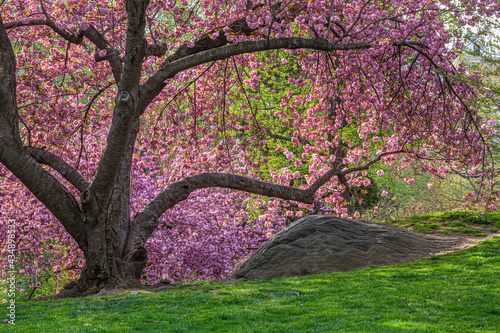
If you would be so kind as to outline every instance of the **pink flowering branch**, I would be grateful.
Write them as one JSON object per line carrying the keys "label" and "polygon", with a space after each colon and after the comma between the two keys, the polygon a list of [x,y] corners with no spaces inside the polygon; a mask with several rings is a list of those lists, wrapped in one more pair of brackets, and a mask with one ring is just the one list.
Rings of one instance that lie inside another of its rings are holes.
{"label": "pink flowering branch", "polygon": [[[171,79],[177,74],[183,71],[206,63],[225,59],[233,56],[261,51],[281,49],[309,49],[329,52],[368,49],[373,47],[375,43],[364,42],[341,44],[335,43],[331,43],[326,40],[321,38],[309,39],[298,37],[292,37],[290,38],[277,38],[268,40],[246,41],[227,45],[192,54],[175,61],[167,63],[146,81],[141,87],[141,92],[142,96],[140,109],[144,110],[149,104],[161,91],[165,86],[165,80]],[[413,45],[425,47],[425,43],[408,41],[406,42],[395,41],[391,44],[395,46]]]}
{"label": "pink flowering branch", "polygon": [[49,27],[60,36],[70,43],[80,45],[83,41],[83,37],[85,37],[95,45],[100,50],[105,50],[107,55],[103,56],[95,55],[95,61],[102,61],[107,60],[112,70],[113,76],[117,84],[120,82],[122,71],[123,70],[122,61],[118,54],[110,45],[109,41],[94,26],[89,24],[86,30],[78,29],[75,31],[69,31],[63,28],[60,28],[52,19],[47,18],[45,19],[34,19],[26,21],[17,21],[5,23],[5,28],[10,29],[29,26],[45,26]]}
{"label": "pink flowering branch", "polygon": [[385,156],[404,152],[404,150],[397,150],[388,152],[380,153],[377,157],[363,165],[343,170],[333,168],[319,178],[307,189],[299,189],[288,186],[280,185],[261,181],[238,175],[221,173],[202,173],[192,176],[186,177],[172,184],[166,188],[159,194],[137,214],[132,223],[130,233],[125,252],[128,260],[132,260],[135,253],[141,253],[136,249],[144,247],[145,242],[158,226],[158,219],[165,211],[173,207],[180,202],[187,199],[192,192],[198,189],[213,187],[217,187],[233,189],[255,194],[312,204],[317,190],[329,181],[332,177],[337,176],[341,177],[353,172],[365,170],[379,161]]}

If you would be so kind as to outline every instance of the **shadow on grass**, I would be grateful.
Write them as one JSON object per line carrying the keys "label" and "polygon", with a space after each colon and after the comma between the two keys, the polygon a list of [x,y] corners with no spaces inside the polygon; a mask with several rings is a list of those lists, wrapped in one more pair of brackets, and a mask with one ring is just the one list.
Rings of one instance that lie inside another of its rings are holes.
{"label": "shadow on grass", "polygon": [[500,238],[493,238],[467,250],[393,266],[373,267],[354,271],[269,280],[249,281],[235,284],[201,283],[188,284],[166,292],[131,295],[121,295],[52,301],[24,302],[17,304],[16,327],[0,326],[2,330],[26,332],[113,332],[117,331],[192,332],[414,332],[497,332],[500,325]]}

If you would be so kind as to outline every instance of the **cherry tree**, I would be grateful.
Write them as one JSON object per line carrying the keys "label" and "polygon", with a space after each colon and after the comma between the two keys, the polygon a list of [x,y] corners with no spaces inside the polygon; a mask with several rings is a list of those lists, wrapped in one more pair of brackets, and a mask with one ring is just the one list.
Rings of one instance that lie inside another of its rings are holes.
{"label": "cherry tree", "polygon": [[[483,124],[472,102],[478,91],[461,79],[466,69],[453,67],[455,41],[443,22],[452,16],[473,24],[472,14],[479,6],[482,15],[491,15],[500,9],[495,1],[370,1],[311,0],[307,1],[153,1],[141,0],[111,1],[0,1],[0,158],[3,193],[0,199],[10,210],[2,211],[2,218],[15,216],[28,205],[38,212],[29,217],[72,239],[84,255],[85,265],[79,279],[79,291],[140,279],[148,262],[147,241],[151,250],[162,250],[161,238],[150,238],[165,226],[173,230],[190,220],[190,210],[205,210],[206,218],[217,220],[223,213],[242,224],[252,220],[245,203],[241,208],[228,206],[229,200],[246,200],[225,189],[219,191],[214,202],[203,201],[210,188],[229,189],[270,198],[251,199],[260,209],[258,235],[274,230],[276,213],[299,216],[316,206],[327,205],[338,215],[347,216],[346,200],[351,186],[369,186],[368,168],[380,162],[400,170],[415,166],[438,177],[445,177],[451,169],[465,169],[489,174],[483,167],[494,120]],[[280,73],[279,85],[271,84],[262,77],[272,71]],[[266,167],[272,154],[282,156],[279,167]],[[292,62],[299,70],[293,73],[285,67]],[[178,210],[187,198],[190,205]],[[217,225],[222,231],[226,224],[222,221]],[[20,184],[32,193],[25,195]],[[54,227],[52,216],[61,224]]]}

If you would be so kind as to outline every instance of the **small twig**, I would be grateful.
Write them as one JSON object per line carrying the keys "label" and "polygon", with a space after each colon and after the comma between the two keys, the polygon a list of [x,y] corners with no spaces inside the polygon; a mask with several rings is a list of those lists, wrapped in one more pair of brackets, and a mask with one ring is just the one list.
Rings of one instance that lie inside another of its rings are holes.
{"label": "small twig", "polygon": [[37,288],[35,285],[34,289],[33,287],[29,295],[28,296],[28,301],[30,300],[34,293]]}

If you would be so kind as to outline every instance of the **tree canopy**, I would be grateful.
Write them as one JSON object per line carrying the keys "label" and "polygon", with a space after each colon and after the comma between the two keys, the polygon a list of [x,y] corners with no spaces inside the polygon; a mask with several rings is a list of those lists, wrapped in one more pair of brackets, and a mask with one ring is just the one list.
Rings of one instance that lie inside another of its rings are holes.
{"label": "tree canopy", "polygon": [[[473,101],[482,91],[465,81],[466,68],[453,66],[460,41],[447,24],[452,19],[468,25],[499,12],[499,2],[486,0],[436,1],[346,1],[326,0],[292,1],[148,1],[144,0],[108,1],[21,1],[1,1],[0,14],[0,170],[2,184],[2,217],[19,217],[19,204],[37,210],[35,219],[47,224],[55,217],[60,223],[52,235],[67,232],[82,251],[86,262],[79,281],[81,289],[139,279],[147,262],[146,242],[163,224],[173,229],[189,220],[191,210],[208,211],[207,220],[226,214],[242,225],[247,221],[245,210],[227,204],[236,198],[234,192],[221,190],[215,204],[202,199],[213,188],[231,189],[271,198],[256,203],[266,207],[257,220],[261,225],[259,231],[272,230],[276,212],[293,203],[298,208],[285,214],[299,216],[316,205],[329,205],[337,215],[347,216],[350,187],[370,186],[367,170],[378,162],[400,170],[413,166],[443,179],[453,168],[492,177],[492,169],[487,160],[489,138],[494,134],[495,119],[482,119]],[[279,163],[266,167],[271,156],[282,156]],[[228,222],[222,219],[210,233],[214,234]],[[180,204],[190,197],[191,206],[179,211]],[[20,189],[21,182],[32,194]],[[37,238],[27,232],[22,237]]]}

